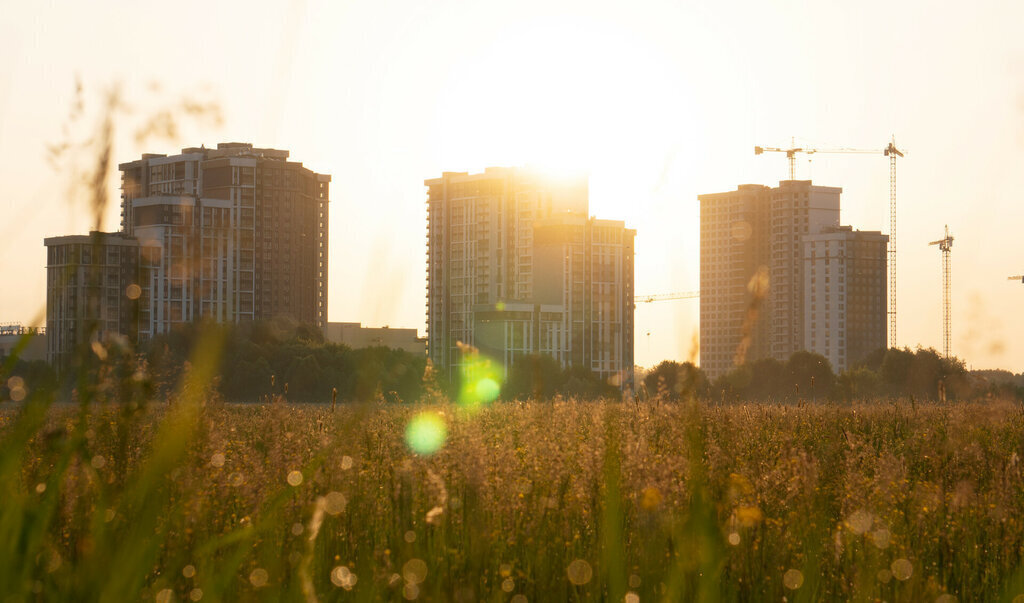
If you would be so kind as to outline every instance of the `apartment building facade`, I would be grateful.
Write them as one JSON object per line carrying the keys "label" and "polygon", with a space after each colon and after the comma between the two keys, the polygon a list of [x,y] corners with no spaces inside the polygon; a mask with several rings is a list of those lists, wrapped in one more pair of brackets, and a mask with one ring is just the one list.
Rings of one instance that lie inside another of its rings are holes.
{"label": "apartment building facade", "polygon": [[[121,164],[121,232],[82,236],[48,238],[48,328],[52,358],[65,356],[75,347],[86,322],[102,318],[99,332],[115,332],[142,340],[198,320],[236,323],[285,317],[323,329],[327,321],[329,175],[316,173],[289,159],[289,151],[259,148],[247,143],[222,143],[215,149],[187,148],[177,155],[144,154],[140,159]],[[101,274],[105,289],[100,308],[80,306],[94,294],[75,265]],[[130,285],[135,293],[132,316],[124,314],[112,288],[115,281],[123,298]],[[107,275],[117,271],[125,280],[117,281]],[[102,244],[102,252],[96,252],[90,244]]]}
{"label": "apartment building facade", "polygon": [[770,289],[768,297],[769,310],[767,315],[771,317],[769,337],[769,356],[784,362],[795,352],[804,349],[804,293],[805,282],[802,241],[805,236],[840,226],[840,196],[842,189],[835,187],[815,186],[809,181],[781,181],[778,187],[770,189],[769,225]]}
{"label": "apartment building facade", "polygon": [[161,333],[175,323],[207,318],[230,323],[284,316],[321,328],[326,324],[327,300],[329,192],[330,176],[314,172],[291,160],[287,150],[258,148],[248,143],[221,143],[216,149],[188,148],[173,156],[148,154],[122,165],[122,232],[139,239],[142,247],[161,248],[160,257],[148,260],[156,264],[147,287],[159,294],[144,333]]}
{"label": "apartment building facade", "polygon": [[633,363],[633,247],[635,232],[620,222],[588,218],[587,178],[553,179],[530,169],[488,168],[481,174],[445,172],[442,177],[424,181],[428,189],[428,231],[427,300],[428,354],[434,364],[453,375],[459,368],[463,354],[459,344],[470,344],[492,358],[499,359],[507,371],[522,355],[538,353],[552,355],[563,367],[584,366],[602,376],[631,374]]}
{"label": "apartment building facade", "polygon": [[[824,303],[826,292],[830,302],[838,291],[839,282],[819,280],[816,265],[806,260],[808,238],[840,231],[840,188],[814,185],[811,181],[781,181],[778,186],[742,185],[734,191],[698,196],[701,206],[701,261],[700,362],[703,370],[712,378],[725,374],[741,363],[769,357],[785,362],[795,351],[826,349],[817,347],[824,340],[824,324],[809,320],[812,301],[816,304]],[[848,363],[862,357],[860,349],[875,343],[869,338],[843,356]],[[870,320],[886,320],[883,307],[879,316],[871,313]],[[877,313],[879,307],[873,303],[865,312]],[[829,333],[829,343],[839,341],[834,332]],[[838,329],[839,322],[829,320],[829,328]],[[860,292],[868,296],[878,295],[873,289]],[[878,302],[885,306],[884,287]],[[822,290],[810,295],[811,284]],[[809,331],[812,321],[815,325],[813,338]],[[884,280],[885,265],[883,260],[881,271]]]}
{"label": "apartment building facade", "polygon": [[770,187],[749,184],[740,186],[734,192],[700,195],[700,307],[699,312],[700,336],[700,366],[709,376],[716,377],[727,372],[740,362],[769,356],[769,331],[772,323],[761,316],[769,310],[769,302],[754,280],[761,271],[769,271],[770,257],[768,252]]}
{"label": "apartment building facade", "polygon": [[849,226],[842,226],[804,237],[803,258],[806,286],[804,292],[804,348],[827,357],[835,371],[844,371],[872,352],[887,345],[887,284],[886,273],[888,236],[876,231],[855,231]]}
{"label": "apartment building facade", "polygon": [[93,232],[88,235],[74,235],[48,238],[44,240],[47,251],[47,317],[46,322],[47,344],[47,359],[60,369],[69,366],[74,353],[84,345],[94,331],[99,340],[115,336],[137,337],[137,319],[141,302],[141,291],[136,284],[144,277],[140,268],[138,241],[118,233]]}

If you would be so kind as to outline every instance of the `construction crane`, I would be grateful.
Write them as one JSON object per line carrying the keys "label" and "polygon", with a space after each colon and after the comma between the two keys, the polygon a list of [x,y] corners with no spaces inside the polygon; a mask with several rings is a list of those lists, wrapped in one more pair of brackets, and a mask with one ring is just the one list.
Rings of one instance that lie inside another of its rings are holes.
{"label": "construction crane", "polygon": [[896,348],[897,284],[896,223],[897,219],[896,202],[896,159],[904,157],[904,152],[896,148],[894,136],[887,146],[881,150],[844,148],[822,149],[791,146],[789,149],[755,146],[755,155],[760,155],[767,152],[785,152],[789,163],[789,174],[790,180],[795,180],[795,158],[798,153],[810,155],[818,153],[841,154],[882,154],[890,159],[890,226],[888,248],[887,252],[889,276],[888,323],[888,348]]}
{"label": "construction crane", "polygon": [[1014,276],[1008,277],[1008,280],[1013,281],[1020,281],[1023,285],[1024,283],[1024,275],[1016,275],[1018,276]]}
{"label": "construction crane", "polygon": [[774,147],[769,147],[755,146],[755,155],[759,155],[769,152],[782,152],[786,154],[789,164],[789,180],[795,180],[795,166],[796,154],[800,153],[808,155],[819,153],[877,154],[886,150],[872,150],[845,148],[819,149],[815,148],[793,147],[787,149]]}
{"label": "construction crane", "polygon": [[649,303],[657,301],[663,301],[685,299],[699,298],[699,291],[692,291],[688,292],[639,296],[634,297],[634,303]]}
{"label": "construction crane", "polygon": [[786,149],[775,147],[767,147],[755,146],[755,155],[760,155],[766,152],[782,152],[786,153],[789,165],[789,180],[795,180],[795,157],[797,153],[814,153],[816,150],[810,150],[799,147],[793,147]]}
{"label": "construction crane", "polygon": [[951,288],[950,277],[950,257],[952,245],[954,239],[949,233],[948,225],[945,226],[945,238],[936,241],[930,242],[929,245],[937,245],[942,253],[943,271],[943,351],[946,358],[950,358],[950,328],[951,324],[950,313],[950,292]]}

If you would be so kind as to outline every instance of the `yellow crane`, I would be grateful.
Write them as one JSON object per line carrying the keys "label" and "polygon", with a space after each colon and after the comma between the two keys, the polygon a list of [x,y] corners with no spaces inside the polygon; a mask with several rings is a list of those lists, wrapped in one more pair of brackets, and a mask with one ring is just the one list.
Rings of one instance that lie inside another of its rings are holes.
{"label": "yellow crane", "polygon": [[950,259],[951,250],[954,238],[949,233],[948,225],[945,226],[945,238],[936,241],[930,242],[929,245],[937,245],[942,253],[943,271],[943,353],[946,358],[950,358],[950,333],[951,321],[950,292],[951,288]]}
{"label": "yellow crane", "polygon": [[896,271],[897,261],[896,248],[897,219],[896,202],[896,159],[904,157],[904,152],[897,148],[894,137],[884,149],[866,149],[840,148],[822,149],[806,147],[796,147],[795,143],[789,148],[755,146],[755,155],[760,155],[767,152],[781,152],[786,154],[789,164],[789,174],[790,180],[795,180],[795,156],[800,153],[808,155],[819,153],[840,154],[882,154],[890,160],[890,226],[888,248],[889,291],[888,308],[889,327],[888,332],[888,344],[891,349],[896,347],[897,286]]}

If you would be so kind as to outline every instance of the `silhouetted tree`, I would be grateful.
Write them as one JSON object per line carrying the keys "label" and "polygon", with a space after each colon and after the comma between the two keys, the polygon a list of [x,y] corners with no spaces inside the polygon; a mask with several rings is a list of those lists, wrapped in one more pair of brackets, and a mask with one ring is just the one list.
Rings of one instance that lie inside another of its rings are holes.
{"label": "silhouetted tree", "polygon": [[884,390],[882,379],[878,373],[864,366],[860,366],[842,373],[837,377],[836,390],[836,397],[845,401],[868,400],[875,398],[883,394]]}
{"label": "silhouetted tree", "polygon": [[791,356],[786,364],[786,376],[789,380],[792,388],[791,396],[795,399],[827,398],[832,393],[835,377],[828,359],[821,355],[805,351],[798,351]]}
{"label": "silhouetted tree", "polygon": [[763,358],[749,364],[750,380],[745,393],[747,398],[759,400],[773,400],[787,397],[794,389],[787,376],[787,370],[785,364],[773,358]]}
{"label": "silhouetted tree", "polygon": [[547,354],[532,354],[516,358],[510,370],[502,391],[502,398],[510,400],[532,398],[540,400],[551,398],[562,390],[565,382],[565,375],[557,360]]}
{"label": "silhouetted tree", "polygon": [[[220,370],[220,392],[227,400],[254,401],[272,393],[280,394],[287,382],[291,399],[329,402],[335,387],[341,400],[370,400],[379,393],[392,400],[417,400],[423,391],[422,380],[426,358],[416,354],[381,347],[354,350],[344,346],[321,342],[315,329],[284,319],[241,324],[229,328]],[[180,380],[182,368],[189,356],[197,327],[189,325],[168,334],[159,336],[145,343],[142,349],[166,392]],[[272,375],[277,383],[271,388]]]}
{"label": "silhouetted tree", "polygon": [[644,385],[651,396],[658,395],[671,400],[678,400],[689,396],[706,397],[708,393],[709,383],[703,371],[690,362],[681,363],[667,360],[660,363],[644,377]]}

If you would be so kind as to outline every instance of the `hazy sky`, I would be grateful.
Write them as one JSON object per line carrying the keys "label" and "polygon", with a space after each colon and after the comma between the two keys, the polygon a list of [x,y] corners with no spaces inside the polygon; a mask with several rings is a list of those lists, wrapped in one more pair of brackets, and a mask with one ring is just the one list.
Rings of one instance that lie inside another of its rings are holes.
{"label": "hazy sky", "polygon": [[[699,194],[734,189],[738,183],[774,184],[787,175],[784,155],[753,156],[753,146],[803,145],[882,149],[893,134],[908,156],[899,165],[899,345],[941,347],[941,259],[934,246],[947,222],[956,239],[953,250],[953,350],[975,368],[1002,367],[1024,372],[1024,285],[1005,280],[1024,269],[1024,4],[1016,1],[962,3],[867,1],[562,2],[557,0],[300,2],[0,2],[0,321],[33,322],[45,302],[44,236],[86,232],[89,214],[66,199],[70,183],[46,162],[46,145],[61,141],[78,76],[85,87],[86,113],[93,120],[101,91],[119,81],[135,112],[121,123],[114,162],[131,160],[142,151],[172,153],[185,146],[240,140],[287,150],[313,170],[332,174],[329,319],[425,329],[425,179],[447,171],[477,171],[486,166],[534,164],[591,170],[591,214],[637,228],[636,291],[642,294],[696,290],[699,286]],[[799,161],[797,177],[842,188],[842,222],[860,229],[888,231],[888,162],[883,156],[819,155]],[[636,361],[648,366],[664,358],[686,359],[698,324],[698,301],[686,300],[637,306]],[[130,134],[135,118],[185,93],[217,99],[225,122],[183,127],[176,142],[154,141],[140,149]],[[118,228],[117,173],[111,173],[112,201],[104,227]]]}

